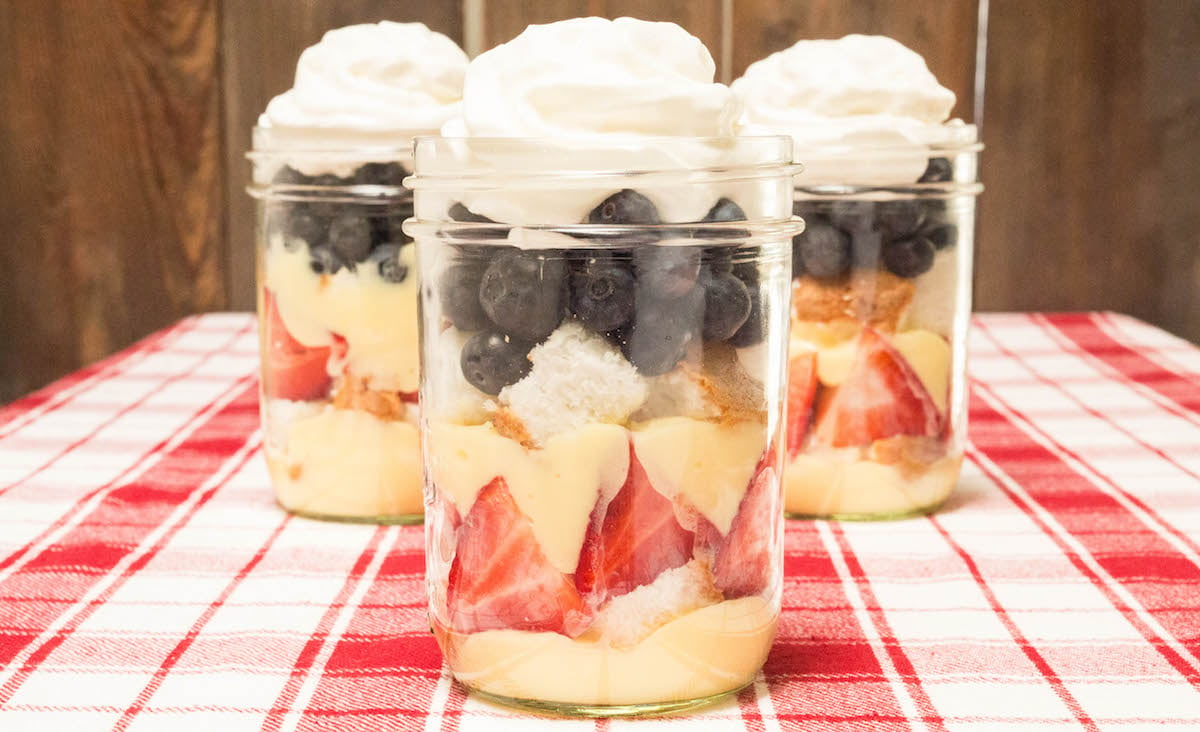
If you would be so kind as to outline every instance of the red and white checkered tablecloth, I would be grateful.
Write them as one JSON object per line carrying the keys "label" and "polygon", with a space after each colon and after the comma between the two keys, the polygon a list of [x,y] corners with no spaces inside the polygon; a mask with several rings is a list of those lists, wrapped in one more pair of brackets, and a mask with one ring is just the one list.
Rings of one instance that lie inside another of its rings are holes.
{"label": "red and white checkered tablecloth", "polygon": [[979,315],[971,339],[971,441],[960,489],[936,516],[891,523],[788,522],[784,608],[779,639],[758,682],[729,703],[689,716],[647,721],[565,721],[522,716],[470,698],[451,682],[425,620],[421,528],[344,525],[288,517],[272,501],[257,428],[255,323],[249,314],[217,314],[188,319],[0,411],[0,730],[457,730],[618,729],[634,725],[676,730],[868,730],[1200,729],[1200,349],[1143,323],[1120,315]]}

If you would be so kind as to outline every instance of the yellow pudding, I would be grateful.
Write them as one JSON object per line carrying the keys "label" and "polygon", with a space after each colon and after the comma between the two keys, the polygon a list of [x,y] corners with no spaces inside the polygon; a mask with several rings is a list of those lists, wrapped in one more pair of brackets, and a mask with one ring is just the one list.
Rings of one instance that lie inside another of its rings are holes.
{"label": "yellow pudding", "polygon": [[267,445],[265,452],[279,503],[289,511],[317,517],[378,519],[422,513],[421,459],[419,433],[415,426],[406,421],[386,421],[360,410],[344,410],[326,406],[314,415],[301,417],[285,426],[279,445]]}
{"label": "yellow pudding", "polygon": [[457,678],[468,686],[501,697],[587,705],[623,705],[703,698],[737,689],[751,682],[767,656],[776,631],[778,604],[757,596],[725,601],[689,612],[663,625],[637,644],[623,648],[614,647],[599,639],[572,639],[556,633],[497,630],[465,635],[441,630],[444,649]]}

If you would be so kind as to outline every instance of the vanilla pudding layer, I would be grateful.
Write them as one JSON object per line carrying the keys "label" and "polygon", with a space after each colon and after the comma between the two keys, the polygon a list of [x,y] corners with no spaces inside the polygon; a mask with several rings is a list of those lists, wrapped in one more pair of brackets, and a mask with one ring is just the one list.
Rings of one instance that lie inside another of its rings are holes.
{"label": "vanilla pudding layer", "polygon": [[339,409],[327,405],[310,407],[314,412],[274,426],[280,437],[267,443],[264,449],[278,502],[287,510],[311,516],[372,519],[412,515],[420,516],[422,512],[421,457],[419,434],[415,425],[407,421],[384,420],[363,411]]}
{"label": "vanilla pudding layer", "polygon": [[779,612],[778,602],[759,597],[747,597],[722,602],[689,612],[661,626],[641,641],[629,647],[613,647],[601,639],[571,639],[556,633],[497,630],[466,635],[442,631],[444,647],[457,678],[467,686],[501,697],[582,705],[632,705],[699,699],[739,689],[750,683],[765,660],[775,635]]}

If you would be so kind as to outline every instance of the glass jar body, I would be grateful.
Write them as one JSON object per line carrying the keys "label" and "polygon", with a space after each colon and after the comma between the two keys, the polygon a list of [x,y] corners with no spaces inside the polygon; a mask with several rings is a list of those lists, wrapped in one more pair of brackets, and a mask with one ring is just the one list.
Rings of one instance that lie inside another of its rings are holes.
{"label": "glass jar body", "polygon": [[[702,704],[750,684],[770,649],[779,615],[782,574],[781,434],[792,223],[786,149],[773,170],[754,172],[752,184],[725,173],[672,170],[585,174],[552,170],[507,172],[487,160],[516,158],[520,143],[468,142],[458,152],[444,142],[417,149],[416,218],[407,228],[417,241],[422,285],[422,416],[426,471],[427,577],[432,627],[455,678],[476,692],[502,702],[556,713],[594,715],[661,713]],[[462,159],[483,152],[476,169],[464,173]],[[719,204],[728,212],[721,220],[700,221]],[[701,213],[687,220],[668,213],[690,206]],[[538,223],[515,220],[537,209]]]}
{"label": "glass jar body", "polygon": [[413,523],[422,521],[418,391],[417,294],[414,248],[400,226],[412,213],[411,194],[399,184],[412,166],[409,151],[314,153],[291,150],[278,153],[252,153],[256,182],[250,191],[257,199],[257,277],[261,364],[261,408],[265,454],[278,503],[288,511],[313,518],[382,523]]}
{"label": "glass jar body", "polygon": [[[795,212],[806,219],[806,231],[794,239],[787,462],[785,473],[785,507],[789,516],[852,519],[890,519],[928,512],[945,502],[958,480],[966,431],[966,341],[970,310],[975,201],[980,189],[975,182],[977,145],[929,150],[916,169],[926,169],[918,181],[799,184],[795,192]],[[857,170],[869,169],[870,154],[864,153],[856,160]]]}

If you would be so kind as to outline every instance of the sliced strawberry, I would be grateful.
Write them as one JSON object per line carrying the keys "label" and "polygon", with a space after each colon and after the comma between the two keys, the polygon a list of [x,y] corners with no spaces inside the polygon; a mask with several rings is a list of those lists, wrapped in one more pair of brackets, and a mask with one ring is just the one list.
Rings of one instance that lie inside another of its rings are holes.
{"label": "sliced strawberry", "polygon": [[626,482],[605,508],[597,505],[584,543],[575,577],[576,587],[595,605],[654,581],[661,572],[684,565],[692,558],[693,533],[683,528],[676,517],[672,502],[654,488],[631,446],[630,466]]}
{"label": "sliced strawberry", "polygon": [[942,428],[941,414],[919,378],[900,353],[872,328],[864,327],[857,345],[855,360],[845,381],[825,393],[819,403],[815,437],[819,442],[835,447],[868,445],[877,440],[899,435],[937,436]]}
{"label": "sliced strawberry", "polygon": [[304,401],[321,399],[327,396],[332,382],[325,366],[332,350],[328,347],[308,347],[296,340],[288,331],[281,317],[274,297],[270,290],[264,290],[264,311],[266,352],[264,360],[264,384],[267,397]]}
{"label": "sliced strawberry", "polygon": [[800,451],[807,434],[814,400],[818,383],[816,352],[806,352],[791,356],[789,360],[789,371],[787,413],[787,439],[788,457],[792,458]]}
{"label": "sliced strawberry", "polygon": [[503,629],[549,632],[576,635],[590,622],[583,601],[570,579],[551,564],[538,544],[530,523],[517,506],[502,478],[497,477],[481,490],[461,526],[456,551],[448,577],[447,606],[450,625],[453,630],[464,633]]}
{"label": "sliced strawberry", "polygon": [[723,592],[727,599],[761,594],[768,586],[772,575],[774,538],[781,529],[782,516],[777,493],[779,486],[774,465],[760,464],[746,493],[743,497],[728,533],[717,542],[712,567],[715,587]]}

